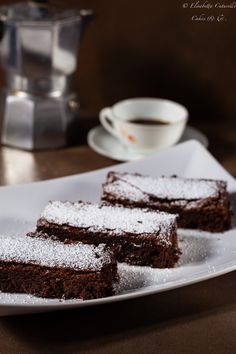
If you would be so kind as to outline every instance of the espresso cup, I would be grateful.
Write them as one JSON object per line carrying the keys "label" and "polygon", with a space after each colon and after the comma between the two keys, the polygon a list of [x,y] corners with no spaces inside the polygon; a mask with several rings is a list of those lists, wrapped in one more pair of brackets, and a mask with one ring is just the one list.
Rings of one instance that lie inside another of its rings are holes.
{"label": "espresso cup", "polygon": [[186,108],[180,104],[169,100],[156,98],[133,98],[121,101],[110,107],[106,107],[100,111],[99,118],[102,125],[110,134],[119,139],[122,144],[128,149],[133,152],[147,154],[170,146],[178,142],[185,128],[188,117],[188,112]]}

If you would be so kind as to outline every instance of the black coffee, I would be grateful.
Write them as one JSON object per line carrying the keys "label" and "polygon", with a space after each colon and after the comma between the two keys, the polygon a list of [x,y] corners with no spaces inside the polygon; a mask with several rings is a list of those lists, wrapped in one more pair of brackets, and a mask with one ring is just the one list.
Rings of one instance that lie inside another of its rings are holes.
{"label": "black coffee", "polygon": [[166,125],[170,123],[168,122],[166,122],[159,119],[146,118],[136,117],[138,118],[129,119],[128,121],[132,123],[146,125]]}

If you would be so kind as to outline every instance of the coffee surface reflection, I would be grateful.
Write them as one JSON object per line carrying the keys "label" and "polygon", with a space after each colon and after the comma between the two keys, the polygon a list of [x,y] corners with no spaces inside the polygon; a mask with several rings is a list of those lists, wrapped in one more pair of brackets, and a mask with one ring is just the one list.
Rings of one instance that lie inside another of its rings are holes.
{"label": "coffee surface reflection", "polygon": [[154,118],[146,118],[138,117],[136,118],[135,118],[127,120],[128,122],[136,124],[149,125],[166,125],[170,124],[169,122],[161,120],[162,119]]}

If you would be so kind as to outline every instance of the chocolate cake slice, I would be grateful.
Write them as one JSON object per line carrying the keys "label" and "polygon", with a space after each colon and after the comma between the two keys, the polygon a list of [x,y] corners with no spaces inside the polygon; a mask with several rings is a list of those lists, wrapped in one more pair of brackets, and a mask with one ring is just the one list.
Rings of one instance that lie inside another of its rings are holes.
{"label": "chocolate cake slice", "polygon": [[65,244],[61,242],[39,237],[32,238],[27,236],[14,238],[7,236],[0,236],[0,291],[12,293],[26,293],[41,297],[50,298],[63,298],[67,299],[71,298],[92,299],[113,295],[113,284],[116,280],[117,276],[117,264],[111,251],[105,249],[104,245],[94,246],[81,243],[73,244]]}
{"label": "chocolate cake slice", "polygon": [[113,250],[118,261],[136,265],[149,265],[153,267],[173,267],[179,258],[179,251],[177,243],[176,226],[176,216],[162,212],[158,213],[140,209],[129,209],[121,207],[81,202],[76,203],[55,201],[49,203],[42,213],[40,218],[37,223],[37,232],[44,232],[54,238],[67,242],[79,241],[90,244],[98,245],[104,243]]}
{"label": "chocolate cake slice", "polygon": [[177,222],[180,228],[188,228],[199,229],[214,232],[221,232],[230,228],[231,216],[229,205],[229,199],[226,187],[226,182],[219,180],[170,177],[165,177],[153,178],[137,174],[113,172],[109,172],[107,176],[107,180],[103,187],[103,191],[102,200],[112,204],[117,204],[132,208],[136,207],[143,208],[148,208],[152,210],[159,210],[180,215]]}

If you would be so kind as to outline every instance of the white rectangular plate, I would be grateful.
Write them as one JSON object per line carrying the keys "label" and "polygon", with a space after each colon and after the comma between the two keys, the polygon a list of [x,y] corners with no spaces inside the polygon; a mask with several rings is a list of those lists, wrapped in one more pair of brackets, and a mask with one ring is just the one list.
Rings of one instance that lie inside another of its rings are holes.
{"label": "white rectangular plate", "polygon": [[[228,181],[228,188],[234,201],[233,208],[235,208],[236,182],[210,154],[202,145],[193,140],[168,149],[163,152],[138,161],[122,164],[93,172],[45,181],[22,185],[4,187],[0,187],[0,234],[12,235],[14,237],[22,237],[26,232],[34,230],[36,221],[46,203],[50,200],[75,200],[99,201],[101,193],[101,185],[104,181],[106,174],[110,170],[137,172],[154,176],[178,174],[178,176],[189,177],[222,179]],[[80,307],[123,300],[160,292],[212,278],[236,269],[236,232],[235,223],[233,219],[233,228],[225,233],[213,234],[190,230],[179,230],[180,246],[183,253],[177,267],[173,269],[153,269],[146,267],[129,266],[124,264],[119,264],[120,283],[117,287],[117,295],[111,297],[92,300],[70,300],[62,301],[55,299],[44,299],[22,294],[8,294],[0,293],[0,315],[8,315],[56,310],[75,307]]]}

